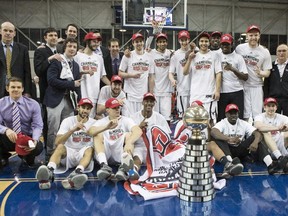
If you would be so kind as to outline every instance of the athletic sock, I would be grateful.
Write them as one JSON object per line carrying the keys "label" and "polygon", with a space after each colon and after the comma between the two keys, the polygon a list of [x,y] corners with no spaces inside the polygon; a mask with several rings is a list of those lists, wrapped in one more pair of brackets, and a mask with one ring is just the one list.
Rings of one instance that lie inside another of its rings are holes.
{"label": "athletic sock", "polygon": [[274,155],[276,159],[279,159],[280,156],[282,156],[279,150],[275,150],[272,154]]}
{"label": "athletic sock", "polygon": [[263,160],[267,167],[271,165],[273,161],[270,155],[266,155]]}
{"label": "athletic sock", "polygon": [[48,169],[52,170],[52,171],[56,169],[57,166],[55,162],[49,162],[47,166],[48,168]]}
{"label": "athletic sock", "polygon": [[228,163],[229,162],[226,156],[225,156],[221,157],[221,158],[219,162],[223,165],[225,166],[227,162]]}
{"label": "athletic sock", "polygon": [[100,165],[101,164],[103,163],[108,164],[107,159],[105,153],[101,152],[102,153],[97,154],[97,159]]}

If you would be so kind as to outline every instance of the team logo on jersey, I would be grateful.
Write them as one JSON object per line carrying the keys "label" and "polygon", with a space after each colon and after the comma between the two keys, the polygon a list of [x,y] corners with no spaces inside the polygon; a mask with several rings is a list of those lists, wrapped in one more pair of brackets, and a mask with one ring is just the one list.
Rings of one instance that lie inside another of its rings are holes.
{"label": "team logo on jersey", "polygon": [[143,62],[136,62],[138,63],[133,63],[132,66],[133,70],[136,71],[145,71],[143,72],[148,71],[149,67],[149,63]]}
{"label": "team logo on jersey", "polygon": [[115,130],[110,130],[109,133],[109,139],[112,140],[116,140],[121,137],[123,137],[121,136],[125,133],[124,132],[122,129],[113,129]]}
{"label": "team logo on jersey", "polygon": [[81,132],[74,132],[72,135],[72,141],[76,143],[82,142],[84,143],[88,143],[92,142],[92,137],[90,136],[86,133],[82,131],[83,132],[79,131]]}
{"label": "team logo on jersey", "polygon": [[247,65],[256,66],[258,64],[259,60],[257,57],[252,56],[248,55],[244,55],[243,57],[245,62]]}
{"label": "team logo on jersey", "polygon": [[98,64],[94,62],[81,62],[81,66],[82,70],[86,71],[90,70],[94,72],[97,72]]}
{"label": "team logo on jersey", "polygon": [[195,69],[197,70],[210,69],[212,64],[212,61],[206,60],[204,61],[200,61],[195,63]]}
{"label": "team logo on jersey", "polygon": [[155,59],[154,62],[156,67],[159,67],[164,68],[169,67],[170,63],[170,60],[167,58],[163,58],[159,59]]}
{"label": "team logo on jersey", "polygon": [[185,57],[184,59],[180,60],[180,62],[179,62],[182,67],[184,67],[187,61]]}

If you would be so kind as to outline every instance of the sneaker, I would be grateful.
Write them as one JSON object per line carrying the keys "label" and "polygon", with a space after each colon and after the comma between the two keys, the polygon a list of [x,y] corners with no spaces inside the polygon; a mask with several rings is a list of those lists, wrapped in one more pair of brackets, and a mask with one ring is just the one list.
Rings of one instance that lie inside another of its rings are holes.
{"label": "sneaker", "polygon": [[122,165],[120,165],[118,170],[115,176],[118,181],[125,181],[129,179],[129,176],[127,175],[125,170]]}
{"label": "sneaker", "polygon": [[273,161],[271,165],[268,166],[268,172],[271,176],[272,175],[282,170],[283,170],[283,172],[287,173],[288,171],[288,157],[286,156],[280,156],[278,159]]}
{"label": "sneaker", "polygon": [[103,164],[101,168],[97,171],[97,176],[99,180],[109,179],[108,178],[113,174],[112,170],[113,169],[106,164]]}
{"label": "sneaker", "polygon": [[39,167],[36,173],[36,179],[38,180],[39,184],[39,188],[43,190],[50,189],[51,187],[51,182],[55,181],[54,180],[54,175],[53,173],[47,166],[43,165]]}
{"label": "sneaker", "polygon": [[134,162],[132,156],[130,154],[126,153],[126,154],[124,153],[121,160],[121,166],[124,170],[125,173],[127,173],[129,179],[131,180],[135,180],[139,179],[139,174],[136,170],[134,166]]}
{"label": "sneaker", "polygon": [[242,173],[244,167],[240,162],[235,164],[235,162],[238,160],[233,160],[235,161],[229,162],[227,163],[224,168],[223,172],[221,176],[222,178],[226,178],[227,179],[232,177],[233,176],[238,175]]}
{"label": "sneaker", "polygon": [[267,167],[269,175],[272,175],[276,173],[281,170],[280,166],[279,165],[278,160],[275,160],[271,163],[273,164],[271,164]]}
{"label": "sneaker", "polygon": [[282,171],[285,173],[287,173],[288,171],[288,156],[282,156],[278,158],[279,167],[284,170]]}
{"label": "sneaker", "polygon": [[68,177],[61,182],[63,187],[66,189],[73,189],[78,190],[82,188],[87,181],[88,179],[87,175],[82,173],[76,173],[74,170]]}

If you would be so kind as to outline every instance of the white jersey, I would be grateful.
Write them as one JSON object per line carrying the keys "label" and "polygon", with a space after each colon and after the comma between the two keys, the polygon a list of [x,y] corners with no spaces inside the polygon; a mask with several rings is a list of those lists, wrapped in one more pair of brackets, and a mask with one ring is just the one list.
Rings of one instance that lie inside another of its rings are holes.
{"label": "white jersey", "polygon": [[207,103],[213,101],[213,96],[215,92],[216,86],[216,74],[221,73],[222,69],[220,61],[219,56],[216,52],[209,51],[208,53],[202,54],[199,51],[191,62],[189,70],[189,74],[191,74],[190,95],[190,101],[200,100],[204,103]]}
{"label": "white jersey", "polygon": [[254,127],[249,123],[243,120],[239,119],[238,118],[235,125],[230,124],[226,117],[225,119],[223,119],[219,122],[215,124],[214,128],[218,129],[221,133],[229,137],[236,137],[238,136],[241,141],[245,140],[247,138],[252,135],[252,133],[257,129]]}
{"label": "white jersey", "polygon": [[102,57],[94,53],[92,55],[88,55],[84,53],[78,52],[74,59],[79,65],[80,69],[80,72],[84,70],[88,70],[90,69],[94,71],[94,75],[90,76],[89,74],[82,75],[83,80],[81,82],[81,90],[82,98],[89,98],[94,104],[97,102],[100,90],[100,80],[106,73],[104,65],[104,62]]}
{"label": "white jersey", "polygon": [[[117,145],[119,143],[118,140],[121,140],[125,134],[127,132],[131,132],[131,129],[135,126],[137,126],[132,119],[124,116],[120,116],[122,117],[119,119],[117,127],[112,129],[106,130],[103,132],[103,136],[106,143],[107,141],[112,149],[113,147],[113,145]],[[109,117],[108,115],[107,117],[103,118],[104,119],[97,120],[93,126],[101,126],[106,125],[110,122]]]}
{"label": "white jersey", "polygon": [[[73,134],[69,137],[65,143],[65,146],[69,147],[73,149],[79,150],[84,147],[87,146],[93,146],[93,137],[87,134],[87,130],[94,124],[96,123],[96,120],[91,118],[89,118],[89,120],[85,123],[84,124],[85,128],[84,130],[80,130],[73,132]],[[57,135],[62,135],[66,133],[72,129],[77,123],[77,116],[72,116],[63,120],[57,133]]]}
{"label": "white jersey", "polygon": [[258,47],[254,48],[249,47],[248,43],[238,45],[235,49],[236,53],[240,54],[244,59],[247,67],[248,73],[248,80],[244,82],[244,86],[250,87],[257,86],[263,86],[263,79],[260,77],[258,77],[254,70],[257,66],[262,70],[270,70],[272,67],[272,63],[270,54],[268,50],[269,49],[267,49],[260,45]]}
{"label": "white jersey", "polygon": [[177,75],[177,90],[178,96],[189,96],[190,88],[190,82],[191,80],[190,75],[188,75],[184,76],[183,71],[183,69],[186,63],[186,59],[185,57],[186,51],[182,50],[183,49],[178,49],[178,50],[174,52],[173,56],[171,57],[170,64],[169,72]]}
{"label": "white jersey", "polygon": [[169,79],[169,73],[170,61],[171,51],[167,49],[166,49],[164,53],[162,53],[154,49],[150,51],[150,53],[153,59],[154,65],[155,83],[154,92],[155,96],[166,96],[170,95],[173,91],[173,89],[171,83]]}
{"label": "white jersey", "polygon": [[238,78],[233,72],[229,70],[225,70],[224,68],[226,64],[227,63],[231,64],[234,68],[238,69],[238,71],[243,73],[246,74],[248,73],[246,65],[244,60],[242,56],[233,51],[233,52],[229,54],[224,54],[222,53],[220,54],[221,60],[223,74],[222,72],[222,78],[221,93],[227,93],[236,92],[242,90],[243,90],[243,81]]}
{"label": "white jersey", "polygon": [[[170,134],[171,132],[171,130],[164,116],[157,112],[153,111],[153,112],[151,116],[151,117],[145,119],[147,120],[145,120],[148,124],[147,128],[149,128],[155,125],[160,127],[165,130],[166,133]],[[144,116],[143,116],[141,111],[138,112],[133,114],[131,117],[138,126],[144,119]]]}
{"label": "white jersey", "polygon": [[[283,125],[288,124],[288,117],[277,113],[275,113],[275,117],[272,118],[266,117],[266,113],[262,113],[258,115],[255,118],[254,122],[258,122],[257,121],[264,123],[264,124],[277,127]],[[284,138],[283,134],[279,131],[272,131],[271,134],[273,139],[276,143],[277,147],[283,155],[288,155],[288,153],[284,145]]]}
{"label": "white jersey", "polygon": [[141,77],[136,79],[134,78],[126,78],[124,84],[124,92],[128,94],[127,100],[132,101],[141,102],[143,98],[143,95],[148,92],[148,78],[149,74],[151,74],[154,69],[153,68],[153,63],[150,54],[146,53],[142,55],[138,55],[135,50],[133,52],[132,50],[130,57],[123,56],[122,60],[120,64],[119,69],[120,70],[127,73],[131,73],[144,72],[141,76]]}

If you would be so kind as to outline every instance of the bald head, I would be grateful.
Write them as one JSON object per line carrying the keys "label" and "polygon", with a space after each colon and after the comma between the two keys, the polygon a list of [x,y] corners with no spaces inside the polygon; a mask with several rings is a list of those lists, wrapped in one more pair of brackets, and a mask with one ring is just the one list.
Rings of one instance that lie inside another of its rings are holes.
{"label": "bald head", "polygon": [[15,27],[11,22],[5,22],[1,24],[0,34],[2,35],[2,42],[8,45],[12,43],[14,38],[16,34]]}

